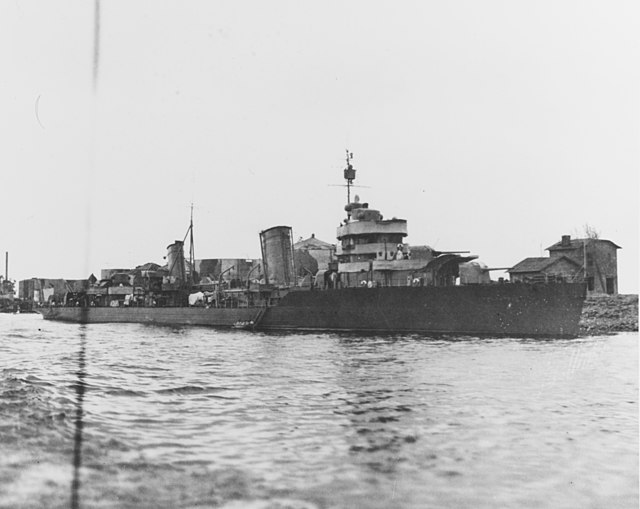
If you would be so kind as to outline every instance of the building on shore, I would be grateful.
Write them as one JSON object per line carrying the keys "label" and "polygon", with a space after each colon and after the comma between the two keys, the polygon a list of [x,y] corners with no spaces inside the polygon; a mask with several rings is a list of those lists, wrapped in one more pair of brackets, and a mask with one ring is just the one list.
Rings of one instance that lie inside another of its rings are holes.
{"label": "building on shore", "polygon": [[304,239],[300,238],[300,240],[293,245],[294,252],[305,252],[313,258],[317,263],[317,270],[325,271],[329,269],[329,264],[336,260],[335,254],[336,250],[336,246],[316,238],[313,232],[310,238]]}
{"label": "building on shore", "polygon": [[92,274],[89,279],[81,280],[75,280],[60,278],[33,278],[19,281],[18,286],[18,297],[23,300],[36,304],[63,303],[67,295],[86,291],[96,280]]}
{"label": "building on shore", "polygon": [[580,280],[587,282],[587,288],[590,293],[618,294],[617,251],[621,247],[609,240],[594,238],[572,239],[570,235],[563,235],[560,241],[545,249],[550,252],[548,257],[526,258],[508,270],[512,282],[519,282],[575,281]]}
{"label": "building on shore", "polygon": [[336,245],[320,240],[312,232],[311,237],[305,239],[301,238],[293,245],[294,255],[294,263],[300,286],[306,286],[316,283],[320,274],[322,278],[331,268],[332,264],[337,265],[336,250]]}

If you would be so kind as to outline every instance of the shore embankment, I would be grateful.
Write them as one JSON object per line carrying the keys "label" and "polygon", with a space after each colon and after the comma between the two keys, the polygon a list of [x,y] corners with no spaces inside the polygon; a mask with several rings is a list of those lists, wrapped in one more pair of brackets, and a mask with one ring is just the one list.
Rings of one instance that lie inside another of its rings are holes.
{"label": "shore embankment", "polygon": [[631,294],[629,295],[592,295],[588,296],[584,304],[580,324],[580,331],[581,335],[589,335],[610,334],[618,332],[633,331],[638,331],[638,295]]}

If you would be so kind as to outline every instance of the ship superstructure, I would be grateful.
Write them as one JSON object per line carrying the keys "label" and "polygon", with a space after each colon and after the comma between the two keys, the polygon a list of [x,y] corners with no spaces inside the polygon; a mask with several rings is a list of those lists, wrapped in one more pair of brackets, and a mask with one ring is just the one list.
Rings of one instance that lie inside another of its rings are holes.
{"label": "ship superstructure", "polygon": [[359,196],[355,195],[354,200],[350,201],[350,189],[355,177],[355,170],[352,163],[352,155],[347,151],[347,168],[343,171],[347,184],[347,202],[345,209],[347,216],[337,229],[338,246],[336,251],[338,262],[337,273],[339,284],[344,287],[365,286],[369,287],[406,286],[449,286],[454,285],[459,274],[459,265],[472,260],[478,256],[462,256],[457,252],[440,252],[425,246],[413,250],[405,241],[407,234],[407,220],[395,218],[385,220],[379,210],[370,208],[368,203],[361,202]]}

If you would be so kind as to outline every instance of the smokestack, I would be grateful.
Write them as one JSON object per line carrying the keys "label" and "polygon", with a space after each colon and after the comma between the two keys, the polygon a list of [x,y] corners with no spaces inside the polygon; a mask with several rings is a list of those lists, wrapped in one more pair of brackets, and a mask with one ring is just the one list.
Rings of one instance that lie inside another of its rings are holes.
{"label": "smokestack", "polygon": [[183,246],[183,241],[176,240],[175,242],[167,247],[167,258],[169,275],[174,277],[182,284],[184,284],[186,280],[185,269],[185,264]]}
{"label": "smokestack", "polygon": [[8,280],[8,263],[9,257],[8,250],[5,254],[5,280]]}
{"label": "smokestack", "polygon": [[276,226],[260,232],[260,238],[265,280],[266,284],[274,284],[280,286],[295,286],[295,265],[293,253],[292,230],[290,226]]}

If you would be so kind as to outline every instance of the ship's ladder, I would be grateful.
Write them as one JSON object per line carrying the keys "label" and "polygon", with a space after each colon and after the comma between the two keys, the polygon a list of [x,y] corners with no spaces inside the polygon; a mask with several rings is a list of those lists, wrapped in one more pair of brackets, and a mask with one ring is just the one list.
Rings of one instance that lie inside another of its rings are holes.
{"label": "ship's ladder", "polygon": [[266,312],[268,308],[265,306],[260,308],[258,312],[252,321],[253,323],[251,328],[254,330],[258,327]]}

